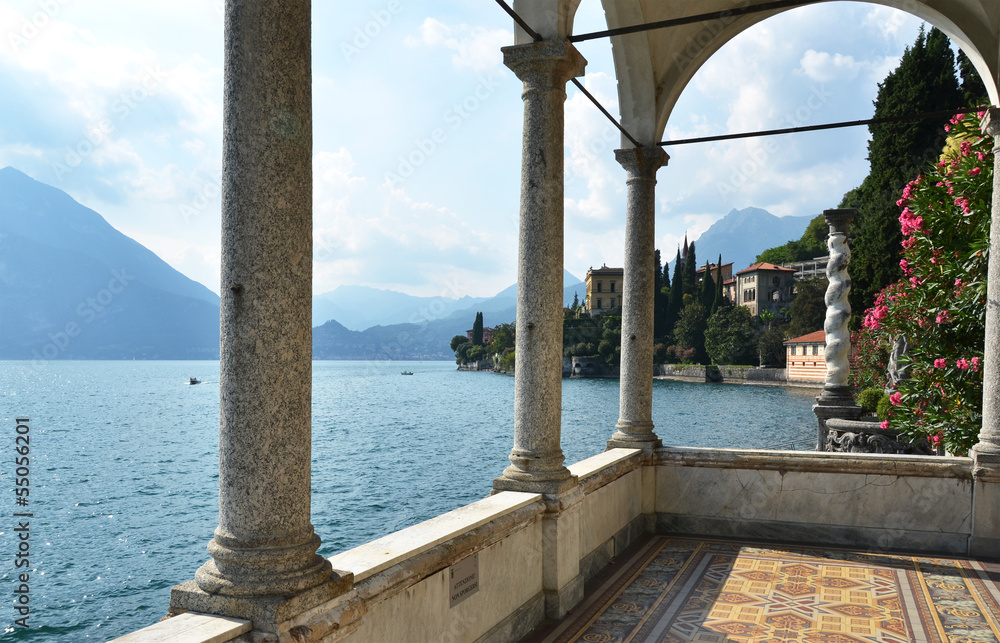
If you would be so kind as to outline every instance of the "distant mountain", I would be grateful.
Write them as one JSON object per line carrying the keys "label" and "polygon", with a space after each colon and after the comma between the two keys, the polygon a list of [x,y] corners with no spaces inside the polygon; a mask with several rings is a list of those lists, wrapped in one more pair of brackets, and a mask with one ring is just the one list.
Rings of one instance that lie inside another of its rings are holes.
{"label": "distant mountain", "polygon": [[179,273],[145,247],[116,230],[96,212],[79,204],[64,192],[34,180],[12,167],[0,168],[0,359],[216,359],[219,354],[219,298],[211,290]]}
{"label": "distant mountain", "polygon": [[342,285],[330,292],[315,296],[313,300],[313,326],[319,326],[330,320],[334,320],[351,330],[362,330],[378,325],[387,325],[403,323],[417,323],[446,317],[456,310],[464,310],[488,299],[483,297],[477,298],[467,296],[457,299],[445,297],[417,297],[394,291],[361,286]]}
{"label": "distant mountain", "polygon": [[[313,296],[313,326],[320,326],[330,320],[335,320],[349,330],[360,331],[378,325],[384,326],[405,323],[419,323],[447,318],[455,314],[459,317],[474,316],[477,311],[498,312],[513,308],[516,303],[517,284],[513,284],[493,297],[474,297],[466,296],[458,299],[445,297],[417,297],[394,291],[361,286],[340,286],[333,291]],[[570,305],[575,291],[579,293],[580,301],[585,297],[585,284],[564,269],[564,287],[570,290],[565,305]]]}
{"label": "distant mountain", "polygon": [[[733,274],[751,265],[758,254],[769,248],[782,245],[791,240],[798,240],[815,215],[803,216],[778,217],[761,208],[749,207],[741,210],[734,209],[714,224],[696,240],[696,259],[701,267],[707,261],[714,263],[721,252],[723,263],[733,262]],[[663,251],[665,260],[672,262],[675,257],[676,249]]]}
{"label": "distant mountain", "polygon": [[[454,357],[449,345],[452,336],[465,334],[473,325],[477,311],[484,312],[484,325],[490,327],[503,323],[514,322],[516,317],[516,296],[517,288],[515,283],[494,297],[478,302],[469,308],[455,311],[443,319],[427,320],[420,323],[391,324],[375,326],[362,331],[352,330],[337,321],[330,321],[313,329],[314,359],[450,359]],[[570,305],[576,292],[583,301],[585,293],[585,284],[564,270],[564,305]]]}

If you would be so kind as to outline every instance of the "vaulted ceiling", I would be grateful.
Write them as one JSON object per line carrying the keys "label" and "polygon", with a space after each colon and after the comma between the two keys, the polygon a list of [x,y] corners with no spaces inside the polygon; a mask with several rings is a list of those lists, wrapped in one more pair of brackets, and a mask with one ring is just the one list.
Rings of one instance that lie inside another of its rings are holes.
{"label": "vaulted ceiling", "polygon": [[[778,9],[716,19],[667,28],[611,37],[618,85],[622,124],[641,145],[652,145],[661,139],[671,112],[683,90],[699,68],[720,48],[740,33],[759,22],[788,9]],[[941,29],[966,52],[983,78],[993,104],[1000,104],[1000,0],[879,0],[871,3],[893,7],[910,13]],[[765,0],[602,0],[609,29],[618,28],[763,4]],[[526,22],[545,39],[569,38],[573,33],[573,19],[581,0],[515,0],[514,8]],[[517,27],[515,43],[530,43],[531,37]]]}

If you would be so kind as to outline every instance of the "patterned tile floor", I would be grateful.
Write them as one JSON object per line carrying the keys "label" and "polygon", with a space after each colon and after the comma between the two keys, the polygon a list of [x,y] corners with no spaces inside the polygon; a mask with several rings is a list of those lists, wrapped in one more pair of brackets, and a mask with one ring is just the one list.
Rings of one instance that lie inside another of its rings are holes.
{"label": "patterned tile floor", "polygon": [[532,632],[525,643],[723,642],[756,643],[798,642],[813,643],[897,642],[920,641],[949,643],[1000,642],[1000,564],[922,556],[873,554],[841,550],[770,546],[749,546],[727,541],[660,537],[656,535],[634,548],[588,585],[587,598],[564,620]]}

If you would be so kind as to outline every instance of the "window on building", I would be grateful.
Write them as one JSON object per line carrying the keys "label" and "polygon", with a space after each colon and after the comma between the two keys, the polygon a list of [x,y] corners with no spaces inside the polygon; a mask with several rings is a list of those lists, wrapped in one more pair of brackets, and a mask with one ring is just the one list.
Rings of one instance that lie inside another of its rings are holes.
{"label": "window on building", "polygon": [[597,285],[597,291],[598,293],[602,292],[602,288],[603,284],[602,282],[598,282]]}
{"label": "window on building", "polygon": [[[609,307],[612,308],[614,308],[616,304],[615,302],[615,298],[611,298],[610,301]],[[613,292],[613,288],[612,286],[612,290]]]}
{"label": "window on building", "polygon": [[796,349],[797,347],[793,345],[793,346],[790,347],[791,353],[792,356],[796,355]]}
{"label": "window on building", "polygon": [[[615,291],[616,293],[616,282],[611,280],[610,285],[610,292],[614,293]],[[613,308],[613,304],[612,302],[612,306]]]}
{"label": "window on building", "polygon": [[597,307],[598,309],[602,309],[603,308],[602,303],[602,299],[599,298],[597,301]]}
{"label": "window on building", "polygon": [[820,354],[818,352],[818,345],[813,345],[812,348],[812,355],[816,356],[816,355]]}

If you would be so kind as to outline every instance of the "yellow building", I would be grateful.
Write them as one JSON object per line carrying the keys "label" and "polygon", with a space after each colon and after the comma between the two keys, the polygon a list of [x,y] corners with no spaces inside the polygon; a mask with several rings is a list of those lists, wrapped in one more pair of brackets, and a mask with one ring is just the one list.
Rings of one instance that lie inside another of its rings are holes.
{"label": "yellow building", "polygon": [[608,268],[605,263],[601,268],[588,270],[586,277],[586,291],[585,310],[592,314],[604,314],[615,308],[621,307],[622,287],[624,279],[624,268]]}
{"label": "yellow building", "polygon": [[820,330],[785,342],[786,352],[786,376],[788,381],[825,381],[826,375],[825,348],[826,336],[824,331]]}

